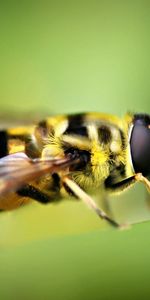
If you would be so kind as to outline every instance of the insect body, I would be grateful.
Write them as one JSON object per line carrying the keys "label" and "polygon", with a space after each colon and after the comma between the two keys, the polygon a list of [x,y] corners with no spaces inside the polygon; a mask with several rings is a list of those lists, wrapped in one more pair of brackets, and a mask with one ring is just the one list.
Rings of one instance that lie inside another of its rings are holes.
{"label": "insect body", "polygon": [[150,173],[150,116],[142,114],[127,115],[123,118],[118,118],[114,116],[98,113],[85,113],[66,116],[49,117],[35,126],[11,128],[0,132],[0,210],[6,210],[11,209],[19,206],[24,203],[34,200],[44,203],[52,202],[70,195],[80,198],[96,211],[99,216],[115,226],[119,226],[116,222],[109,217],[104,211],[100,209],[89,195],[93,191],[105,192],[105,194],[121,192],[129,187],[137,181],[142,181],[150,191],[150,183],[147,178]]}

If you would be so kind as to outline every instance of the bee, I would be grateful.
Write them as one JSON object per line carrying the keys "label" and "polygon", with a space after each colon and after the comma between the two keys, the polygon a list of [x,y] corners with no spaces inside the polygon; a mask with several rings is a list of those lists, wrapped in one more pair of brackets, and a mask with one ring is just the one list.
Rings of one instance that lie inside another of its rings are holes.
{"label": "bee", "polygon": [[93,209],[100,218],[105,220],[110,224],[116,227],[121,226],[102,209],[98,206],[92,197],[90,193],[97,191],[106,195],[123,192],[137,182],[142,182],[150,193],[150,182],[148,178],[150,174],[150,115],[146,114],[128,114],[121,118],[112,115],[100,113],[81,113],[79,114],[51,116],[40,122],[36,125],[21,127],[10,128],[0,131],[0,210],[10,210],[32,201],[37,201],[44,204],[54,202],[70,196],[81,199],[91,208]]}

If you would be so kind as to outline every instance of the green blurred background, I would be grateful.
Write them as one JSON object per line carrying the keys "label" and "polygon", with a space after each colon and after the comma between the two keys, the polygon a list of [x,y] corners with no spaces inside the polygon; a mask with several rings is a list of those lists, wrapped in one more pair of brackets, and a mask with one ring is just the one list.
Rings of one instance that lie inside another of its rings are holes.
{"label": "green blurred background", "polygon": [[[31,120],[52,114],[85,111],[97,111],[113,113],[121,116],[127,111],[150,113],[150,83],[149,79],[150,65],[149,55],[150,51],[150,1],[32,1],[6,1],[0,4],[0,80],[1,84],[0,93],[0,115],[10,117],[9,122],[13,119],[23,119],[30,114]],[[23,209],[0,215],[0,299],[128,299],[148,299],[150,295],[149,281],[150,273],[149,251],[150,243],[150,222],[134,225],[130,230],[122,231],[115,231],[99,221],[97,217],[82,204],[67,200],[60,204],[44,207],[36,203]],[[129,192],[112,199],[112,209],[114,214],[119,221],[134,223],[143,220],[150,219],[150,214],[145,203],[145,192],[142,186],[138,185]]]}

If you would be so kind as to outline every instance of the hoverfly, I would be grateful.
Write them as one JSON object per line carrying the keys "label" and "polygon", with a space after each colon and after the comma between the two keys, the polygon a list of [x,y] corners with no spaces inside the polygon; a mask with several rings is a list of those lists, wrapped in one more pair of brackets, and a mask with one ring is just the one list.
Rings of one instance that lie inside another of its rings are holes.
{"label": "hoverfly", "polygon": [[32,126],[10,128],[0,131],[0,210],[10,210],[18,207],[33,200],[43,203],[49,203],[65,197],[69,195],[81,199],[96,212],[99,217],[105,220],[114,226],[119,227],[120,225],[97,205],[93,199],[89,194],[89,191],[102,191],[106,194],[122,192],[138,181],[142,182],[150,192],[150,181],[147,179],[150,174],[150,115],[144,114],[128,114],[122,118],[106,114],[98,113],[82,113],[67,116],[63,115],[49,117],[36,125]]}

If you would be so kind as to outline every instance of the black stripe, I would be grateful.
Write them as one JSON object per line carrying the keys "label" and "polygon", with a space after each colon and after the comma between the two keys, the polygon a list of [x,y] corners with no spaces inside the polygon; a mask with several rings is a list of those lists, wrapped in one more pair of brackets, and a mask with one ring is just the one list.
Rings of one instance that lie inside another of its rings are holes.
{"label": "black stripe", "polygon": [[52,191],[58,192],[60,189],[60,178],[58,174],[57,173],[53,173],[55,174],[52,174],[53,182],[53,186],[51,188]]}
{"label": "black stripe", "polygon": [[47,124],[46,120],[42,120],[44,121],[40,121],[38,125],[38,126],[43,128],[43,129],[47,130]]}
{"label": "black stripe", "polygon": [[136,179],[135,181],[135,176],[131,176],[131,177],[125,179],[121,181],[114,183],[113,182],[112,178],[110,177],[107,178],[105,182],[105,185],[106,189],[112,189],[110,190],[115,191],[119,190],[117,191],[121,190],[120,191],[128,187],[132,184],[135,183]]}
{"label": "black stripe", "polygon": [[4,156],[8,155],[8,136],[7,131],[3,130],[4,131],[0,131],[0,158],[4,157]]}
{"label": "black stripe", "polygon": [[48,132],[48,125],[46,121],[47,120],[44,120],[40,121],[37,127],[38,130],[40,130],[40,134],[43,136],[46,136]]}
{"label": "black stripe", "polygon": [[43,121],[39,122],[38,127],[42,127],[43,131],[43,132],[47,133],[48,128],[47,127],[47,123],[44,119]]}
{"label": "black stripe", "polygon": [[84,118],[83,113],[79,113],[81,114],[77,114],[69,115],[68,118],[69,123],[68,128],[71,127],[69,128],[79,127],[83,125]]}
{"label": "black stripe", "polygon": [[122,147],[124,150],[126,147],[126,140],[123,132],[120,128],[119,130],[120,136],[121,137]]}
{"label": "black stripe", "polygon": [[98,128],[99,139],[101,143],[107,144],[111,141],[112,137],[110,128],[108,126],[104,125],[102,125],[102,126]]}
{"label": "black stripe", "polygon": [[82,126],[78,127],[74,127],[70,128],[72,127],[67,128],[67,130],[63,133],[68,134],[72,134],[82,136],[88,137],[88,132],[86,127],[85,126]]}
{"label": "black stripe", "polygon": [[87,138],[88,134],[86,126],[83,126],[84,117],[83,114],[76,114],[74,115],[69,115],[68,118],[68,127],[65,132],[65,134],[73,134],[82,136],[86,136]]}
{"label": "black stripe", "polygon": [[31,140],[30,139],[30,135],[28,134],[9,134],[8,137],[10,139],[16,139],[17,141],[17,139],[24,142],[27,141]]}

